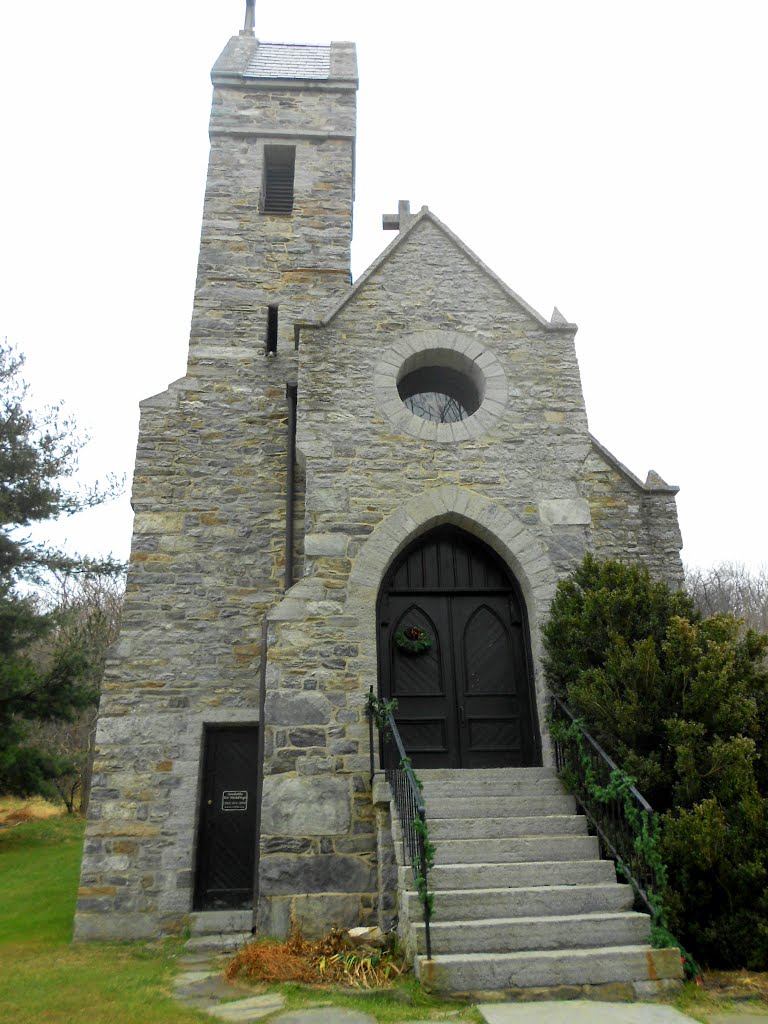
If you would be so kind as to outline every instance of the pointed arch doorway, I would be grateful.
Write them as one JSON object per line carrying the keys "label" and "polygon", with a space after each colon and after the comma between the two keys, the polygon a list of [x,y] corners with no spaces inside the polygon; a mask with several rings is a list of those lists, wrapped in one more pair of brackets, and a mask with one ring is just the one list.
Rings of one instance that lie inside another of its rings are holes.
{"label": "pointed arch doorway", "polygon": [[[378,601],[380,689],[383,697],[399,701],[395,716],[407,752],[416,768],[488,768],[540,764],[540,745],[533,690],[529,638],[523,600],[518,585],[504,563],[487,545],[456,527],[442,526],[423,536],[400,555],[383,581]],[[403,646],[403,631],[415,626],[433,642],[424,650],[413,652]]]}

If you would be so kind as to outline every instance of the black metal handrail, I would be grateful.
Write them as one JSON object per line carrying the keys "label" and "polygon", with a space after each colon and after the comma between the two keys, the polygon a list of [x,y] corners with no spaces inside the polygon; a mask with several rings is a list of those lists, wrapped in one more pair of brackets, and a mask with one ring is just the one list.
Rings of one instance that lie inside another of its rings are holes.
{"label": "black metal handrail", "polygon": [[381,723],[373,708],[374,699],[371,687],[368,709],[370,749],[371,783],[375,772],[374,749],[374,721],[378,727],[382,742],[382,767],[391,789],[401,828],[404,861],[412,868],[415,883],[422,904],[425,928],[425,946],[427,959],[432,959],[430,928],[430,898],[428,892],[428,873],[429,867],[427,850],[426,809],[421,792],[402,742],[395,720],[390,710],[384,708]]}
{"label": "black metal handrail", "polygon": [[[639,846],[641,828],[652,829],[655,817],[652,807],[632,784],[625,790],[638,813],[634,824],[629,818],[624,799],[617,797],[599,799],[589,792],[583,755],[587,755],[594,781],[602,788],[608,788],[611,782],[611,775],[619,770],[617,765],[587,731],[569,708],[556,696],[552,696],[551,717],[557,771],[573,794],[597,835],[604,854],[614,860],[652,916],[656,917],[656,909],[648,893],[658,893],[662,886],[662,880],[657,877],[657,868],[648,862]],[[582,742],[566,737],[565,730],[575,727]],[[565,728],[557,729],[559,723]]]}

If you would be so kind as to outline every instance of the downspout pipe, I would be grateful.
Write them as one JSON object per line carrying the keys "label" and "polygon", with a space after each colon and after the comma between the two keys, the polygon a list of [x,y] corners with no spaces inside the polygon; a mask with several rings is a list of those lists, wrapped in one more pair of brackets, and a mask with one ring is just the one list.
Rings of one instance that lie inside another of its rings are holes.
{"label": "downspout pipe", "polygon": [[294,583],[294,526],[295,492],[296,436],[297,414],[297,384],[289,383],[286,387],[286,394],[288,402],[288,443],[286,479],[286,509],[284,589],[287,591]]}

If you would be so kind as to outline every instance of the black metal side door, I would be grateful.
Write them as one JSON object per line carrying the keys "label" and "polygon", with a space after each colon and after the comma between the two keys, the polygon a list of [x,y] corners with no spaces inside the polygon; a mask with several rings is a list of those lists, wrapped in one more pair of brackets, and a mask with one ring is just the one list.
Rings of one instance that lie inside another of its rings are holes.
{"label": "black metal side door", "polygon": [[258,727],[213,727],[206,729],[204,740],[203,780],[199,821],[195,894],[195,909],[208,910],[251,907],[253,899],[256,830],[257,756]]}

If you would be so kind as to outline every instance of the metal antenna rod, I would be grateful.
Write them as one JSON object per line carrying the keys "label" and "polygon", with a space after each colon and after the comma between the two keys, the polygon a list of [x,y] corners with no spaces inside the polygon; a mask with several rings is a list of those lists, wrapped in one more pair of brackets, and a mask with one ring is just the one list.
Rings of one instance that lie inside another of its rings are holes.
{"label": "metal antenna rod", "polygon": [[246,0],[246,8],[244,28],[244,32],[254,34],[255,32],[255,0]]}

